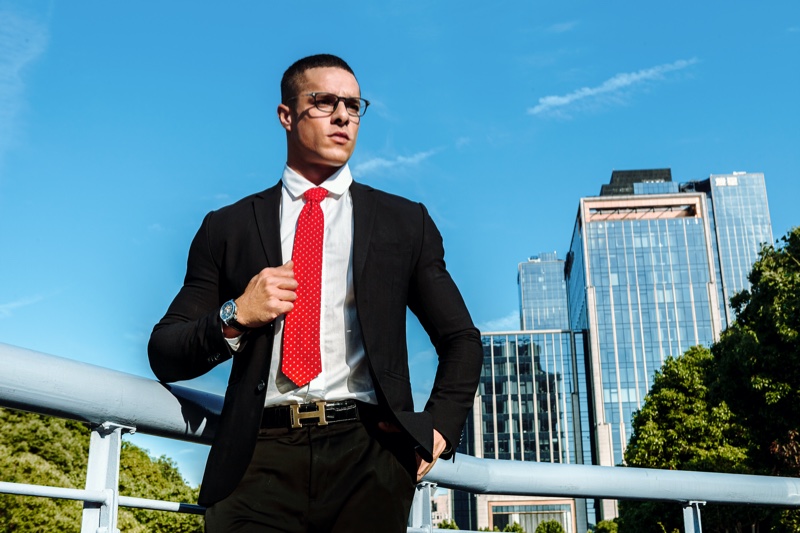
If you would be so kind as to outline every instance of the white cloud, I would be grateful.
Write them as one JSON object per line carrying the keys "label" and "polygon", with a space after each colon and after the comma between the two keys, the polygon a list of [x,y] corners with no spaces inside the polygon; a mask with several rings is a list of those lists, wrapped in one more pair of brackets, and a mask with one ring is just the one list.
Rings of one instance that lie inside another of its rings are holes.
{"label": "white cloud", "polygon": [[528,109],[528,113],[534,115],[545,113],[552,113],[563,112],[567,107],[584,100],[618,95],[623,90],[645,82],[663,79],[667,73],[684,69],[698,62],[696,58],[685,60],[679,60],[668,64],[664,64],[630,73],[620,73],[594,87],[584,87],[564,95],[551,95],[540,98],[537,105]]}
{"label": "white cloud", "polygon": [[491,332],[512,331],[516,331],[520,329],[520,319],[519,310],[513,310],[506,315],[507,316],[490,320],[476,325],[482,333]]}
{"label": "white cloud", "polygon": [[7,318],[12,316],[14,310],[17,309],[38,303],[39,301],[43,300],[43,296],[33,296],[35,297],[26,298],[3,304],[0,304],[0,318]]}
{"label": "white cloud", "polygon": [[24,92],[25,86],[22,75],[23,71],[44,52],[47,44],[47,32],[43,25],[8,10],[0,10],[0,44],[0,160],[19,136],[15,131],[15,123],[19,114],[25,105]]}
{"label": "white cloud", "polygon": [[566,21],[568,22],[557,23],[550,26],[545,30],[549,33],[559,33],[557,34],[568,32],[574,29],[578,25],[578,21]]}
{"label": "white cloud", "polygon": [[392,159],[387,159],[378,157],[369,159],[353,166],[352,171],[354,175],[361,176],[377,170],[382,170],[416,165],[435,154],[438,150],[427,150],[429,151],[420,152],[410,156],[398,156]]}

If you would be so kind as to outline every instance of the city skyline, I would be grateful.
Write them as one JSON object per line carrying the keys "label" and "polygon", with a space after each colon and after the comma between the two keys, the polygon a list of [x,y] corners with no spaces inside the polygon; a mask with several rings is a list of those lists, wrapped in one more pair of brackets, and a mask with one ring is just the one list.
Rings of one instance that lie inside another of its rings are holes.
{"label": "city skyline", "polygon": [[[670,168],[613,171],[609,182],[601,186],[599,195],[581,197],[567,261],[559,260],[555,252],[540,253],[519,264],[518,277],[521,330],[516,332],[483,332],[484,364],[479,391],[460,451],[473,455],[498,459],[550,462],[577,462],[607,466],[623,464],[634,411],[641,409],[655,374],[668,357],[678,357],[693,345],[711,346],[734,318],[727,297],[750,287],[747,277],[762,245],[773,241],[764,174],[738,172],[685,183],[673,181]],[[458,493],[455,498],[456,516],[473,528],[487,526],[486,513],[494,503]],[[595,502],[576,501],[580,530],[595,519]],[[618,516],[615,500],[599,500],[601,519]],[[556,335],[563,337],[558,350],[553,341]]]}

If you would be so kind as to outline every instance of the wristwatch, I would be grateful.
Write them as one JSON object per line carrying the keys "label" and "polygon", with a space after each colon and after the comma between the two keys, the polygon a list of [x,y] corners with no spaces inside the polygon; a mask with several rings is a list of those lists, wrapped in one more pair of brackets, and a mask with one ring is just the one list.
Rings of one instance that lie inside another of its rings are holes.
{"label": "wristwatch", "polygon": [[237,321],[237,307],[233,299],[225,302],[220,309],[220,318],[225,325],[234,329],[242,333],[249,331],[251,329],[241,324]]}

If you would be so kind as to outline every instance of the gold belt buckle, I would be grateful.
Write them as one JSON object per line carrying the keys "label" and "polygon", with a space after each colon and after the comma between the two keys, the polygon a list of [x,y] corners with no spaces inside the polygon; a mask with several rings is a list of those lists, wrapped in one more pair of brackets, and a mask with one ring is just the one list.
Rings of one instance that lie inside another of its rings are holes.
{"label": "gold belt buckle", "polygon": [[314,403],[318,406],[316,411],[304,412],[300,411],[301,404],[290,404],[291,422],[291,427],[296,429],[303,427],[301,420],[306,419],[317,419],[317,425],[323,426],[328,424],[325,413],[325,409],[326,401],[318,401]]}

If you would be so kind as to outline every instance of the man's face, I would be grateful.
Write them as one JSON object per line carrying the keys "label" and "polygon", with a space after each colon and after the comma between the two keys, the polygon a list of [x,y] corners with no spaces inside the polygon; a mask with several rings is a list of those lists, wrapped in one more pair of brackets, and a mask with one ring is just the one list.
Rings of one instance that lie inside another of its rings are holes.
{"label": "man's face", "polygon": [[342,68],[312,68],[304,72],[305,80],[296,98],[287,105],[281,104],[278,108],[279,119],[287,132],[287,164],[309,180],[318,184],[326,179],[349,160],[355,148],[359,128],[360,118],[349,115],[343,102],[338,102],[332,114],[323,112],[315,108],[313,97],[305,95],[314,92],[323,92],[345,97],[360,97],[360,88],[354,76]]}

